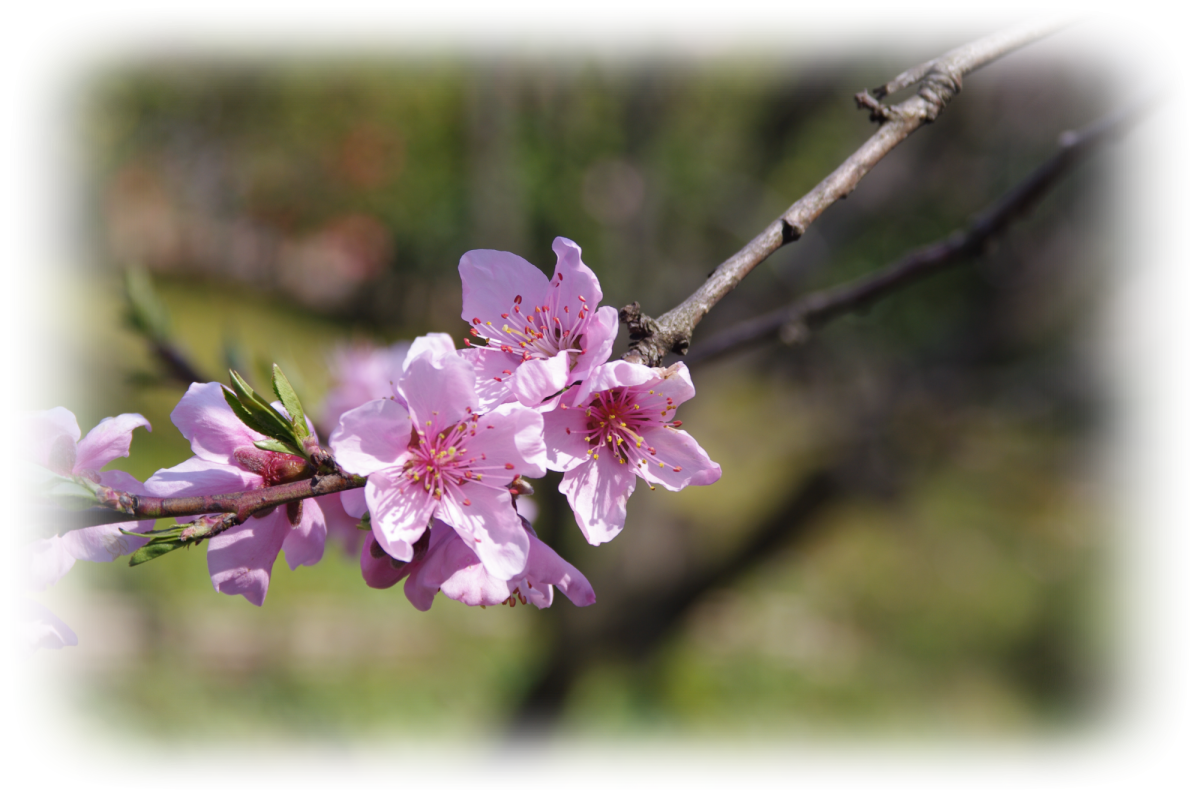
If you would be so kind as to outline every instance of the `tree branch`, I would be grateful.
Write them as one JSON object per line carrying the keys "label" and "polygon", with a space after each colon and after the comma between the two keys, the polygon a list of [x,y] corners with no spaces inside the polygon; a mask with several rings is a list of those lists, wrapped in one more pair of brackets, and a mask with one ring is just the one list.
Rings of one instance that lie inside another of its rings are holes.
{"label": "tree branch", "polygon": [[1101,143],[1116,138],[1127,130],[1148,107],[1144,102],[1098,120],[1079,131],[1068,131],[1059,136],[1059,151],[1028,175],[1025,179],[978,215],[965,231],[960,230],[941,240],[918,249],[878,271],[854,281],[805,296],[778,310],[747,321],[697,346],[687,358],[688,365],[693,366],[749,343],[777,333],[789,342],[804,340],[811,333],[836,318],[849,312],[866,310],[877,301],[935,273],[980,254],[990,241],[1006,231],[1014,221],[1029,211],[1080,162]]}
{"label": "tree branch", "polygon": [[871,168],[917,128],[935,120],[960,88],[964,76],[1009,52],[1060,30],[1063,22],[1030,24],[991,36],[959,48],[902,75],[875,93],[907,80],[906,86],[919,80],[919,89],[913,96],[896,105],[884,106],[864,92],[856,97],[861,107],[871,108],[871,119],[883,122],[877,132],[833,172],[733,256],[720,265],[697,291],[675,308],[654,319],[642,313],[636,302],[620,310],[620,317],[630,328],[633,344],[624,360],[658,367],[668,351],[686,355],[694,328],[719,300],[731,291],[748,273],[777,249],[801,237],[820,214],[837,200],[848,196]]}
{"label": "tree branch", "polygon": [[[288,503],[365,486],[367,478],[348,473],[334,464],[331,472],[318,473],[307,479],[235,493],[184,497],[161,497],[131,493],[101,486],[97,488],[97,507],[83,510],[48,508],[42,518],[57,529],[70,530],[137,519],[153,519],[203,515],[214,515],[200,523],[206,527],[197,539],[213,536],[227,529],[240,524],[256,514]],[[188,536],[198,535],[198,530]]]}

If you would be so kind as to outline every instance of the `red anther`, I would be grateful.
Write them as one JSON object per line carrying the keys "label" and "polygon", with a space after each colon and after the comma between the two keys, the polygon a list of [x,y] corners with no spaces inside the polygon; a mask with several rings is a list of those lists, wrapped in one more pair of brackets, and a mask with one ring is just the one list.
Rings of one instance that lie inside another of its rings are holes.
{"label": "red anther", "polygon": [[508,470],[513,470],[515,466],[511,463],[506,463],[504,467]]}
{"label": "red anther", "polygon": [[514,488],[510,488],[509,491],[512,495],[517,496],[515,495],[520,495],[520,491],[519,490]]}
{"label": "red anther", "polygon": [[586,348],[581,348],[580,354],[586,354],[587,352]]}
{"label": "red anther", "polygon": [[584,302],[586,305],[586,299],[581,295],[579,295],[578,298],[580,302]]}
{"label": "red anther", "polygon": [[472,318],[472,323],[477,325],[482,323],[480,319],[477,317]]}
{"label": "red anther", "polygon": [[463,338],[464,344],[465,344],[469,347],[471,346],[471,342],[467,338]]}
{"label": "red anther", "polygon": [[532,323],[533,321],[533,316],[531,315],[527,315],[526,317],[528,322]]}
{"label": "red anther", "polygon": [[537,339],[542,339],[544,338],[544,334],[540,332],[539,331],[536,335]]}
{"label": "red anther", "polygon": [[581,319],[585,318],[586,315],[584,311],[580,311],[578,315],[579,318]]}
{"label": "red anther", "polygon": [[553,319],[554,323],[560,326],[561,326],[561,322],[559,318],[558,317],[554,317]]}
{"label": "red anther", "polygon": [[649,448],[649,453],[652,457],[656,455],[656,450],[653,446]]}
{"label": "red anther", "polygon": [[522,300],[522,299],[521,295],[516,295],[514,299],[514,304],[517,305],[521,304]]}
{"label": "red anther", "polygon": [[507,375],[512,375],[512,372],[509,370],[505,369],[501,372]]}
{"label": "red anther", "polygon": [[565,305],[564,306],[564,311],[565,313],[569,313],[569,307]]}
{"label": "red anther", "polygon": [[470,499],[464,499],[463,504],[465,506],[469,506],[472,504],[471,503]]}
{"label": "red anther", "polygon": [[503,381],[501,377],[493,377],[494,380],[498,382],[502,382]]}
{"label": "red anther", "polygon": [[[494,425],[487,425],[486,429],[495,429]],[[481,458],[486,459],[486,455],[485,454],[481,454]]]}
{"label": "red anther", "polygon": [[563,280],[564,278],[561,272],[557,274],[558,281],[559,280]]}
{"label": "red anther", "polygon": [[[566,434],[570,435],[572,433],[569,427],[565,427]],[[564,403],[563,408],[566,408],[566,406]]]}
{"label": "red anther", "polygon": [[682,468],[680,467],[675,467],[674,466],[673,471],[677,473],[681,472]]}
{"label": "red anther", "polygon": [[502,313],[501,316],[501,318],[506,319],[509,317],[508,313]]}
{"label": "red anther", "polygon": [[478,332],[477,328],[472,327],[469,331],[473,335],[477,337],[481,337]]}
{"label": "red anther", "polygon": [[670,425],[677,428],[682,426],[682,421],[678,420],[671,422],[671,424]]}

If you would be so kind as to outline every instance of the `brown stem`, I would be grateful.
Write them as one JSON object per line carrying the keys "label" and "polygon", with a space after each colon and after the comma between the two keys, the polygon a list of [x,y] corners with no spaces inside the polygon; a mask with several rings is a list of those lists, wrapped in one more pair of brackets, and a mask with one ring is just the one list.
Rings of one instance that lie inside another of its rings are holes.
{"label": "brown stem", "polygon": [[1059,30],[1063,23],[1039,23],[1017,27],[958,48],[916,69],[920,72],[918,92],[897,105],[882,105],[865,91],[856,96],[860,106],[871,109],[871,119],[882,122],[880,129],[841,165],[738,252],[721,264],[699,289],[678,306],[655,319],[644,315],[635,303],[622,309],[621,318],[632,328],[634,343],[623,359],[652,366],[660,365],[667,352],[686,354],[695,328],[702,318],[754,268],[777,249],[801,237],[820,214],[837,200],[846,198],[871,168],[920,126],[934,121],[961,87],[964,76],[1010,52]]}
{"label": "brown stem", "polygon": [[917,249],[878,271],[851,282],[804,296],[783,308],[742,323],[698,345],[687,358],[689,368],[746,344],[777,333],[790,342],[804,340],[812,332],[841,315],[867,309],[875,302],[945,268],[978,255],[989,242],[1007,230],[1016,219],[1028,212],[1088,154],[1104,141],[1118,137],[1147,109],[1147,103],[1141,103],[1096,121],[1081,130],[1062,133],[1058,152],[1032,172],[1020,183],[979,214],[965,231],[959,230],[944,239]]}

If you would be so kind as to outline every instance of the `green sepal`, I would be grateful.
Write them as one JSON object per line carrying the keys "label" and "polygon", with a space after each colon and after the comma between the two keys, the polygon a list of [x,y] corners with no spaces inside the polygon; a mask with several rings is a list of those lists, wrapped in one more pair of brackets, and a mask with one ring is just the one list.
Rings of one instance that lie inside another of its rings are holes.
{"label": "green sepal", "polygon": [[64,477],[35,463],[17,459],[13,464],[17,472],[13,479],[22,490],[40,498],[45,498],[57,504],[64,509],[76,511],[98,507],[95,486],[82,477]]}
{"label": "green sepal", "polygon": [[304,458],[306,455],[289,444],[276,440],[265,440],[257,441],[253,444],[259,449],[269,451],[297,456]]}
{"label": "green sepal", "polygon": [[294,389],[278,365],[273,363],[272,370],[272,381],[274,392],[287,411],[291,418],[291,423],[294,434],[302,441],[310,436],[302,405]]}
{"label": "green sepal", "polygon": [[157,541],[152,541],[132,554],[129,561],[129,566],[136,566],[188,545],[190,541],[172,537]]}
{"label": "green sepal", "polygon": [[355,525],[358,530],[368,531],[372,530],[370,515],[370,511],[364,513],[360,521]]}

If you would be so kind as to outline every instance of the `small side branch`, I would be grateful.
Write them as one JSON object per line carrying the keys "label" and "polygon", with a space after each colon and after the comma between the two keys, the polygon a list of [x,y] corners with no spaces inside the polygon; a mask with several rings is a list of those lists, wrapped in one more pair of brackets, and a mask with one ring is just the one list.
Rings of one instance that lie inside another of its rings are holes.
{"label": "small side branch", "polygon": [[189,517],[200,517],[181,538],[194,541],[214,536],[247,520],[253,516],[290,503],[365,486],[366,477],[348,473],[339,467],[322,448],[322,459],[329,458],[327,469],[300,480],[236,493],[180,497],[162,497],[132,493],[101,486],[94,486],[96,505],[85,510],[71,510],[58,507],[45,507],[41,518],[50,527],[61,530],[71,530],[132,520]]}
{"label": "small side branch", "polygon": [[686,355],[695,327],[720,299],[730,292],[748,273],[777,249],[801,237],[821,213],[836,201],[849,195],[870,169],[917,128],[935,120],[960,88],[964,76],[1008,53],[1059,30],[1063,23],[1039,23],[1016,28],[967,44],[909,72],[920,77],[902,75],[888,86],[903,80],[920,83],[915,95],[894,106],[883,106],[871,97],[869,104],[874,119],[882,122],[880,129],[833,172],[744,247],[718,267],[705,283],[683,303],[654,320],[632,312],[621,314],[638,320],[646,336],[635,340],[624,360],[658,367],[668,351]]}
{"label": "small side branch", "polygon": [[980,254],[990,242],[1006,231],[1013,222],[1029,211],[1080,162],[1101,143],[1118,137],[1146,110],[1147,104],[1142,103],[1101,119],[1078,131],[1067,131],[1060,136],[1058,152],[1032,172],[1019,184],[978,215],[966,230],[957,231],[946,238],[918,249],[876,272],[854,281],[802,297],[788,306],[742,323],[696,347],[687,360],[690,367],[752,342],[776,334],[791,344],[804,340],[814,331],[841,315],[867,309],[879,300],[935,273]]}

